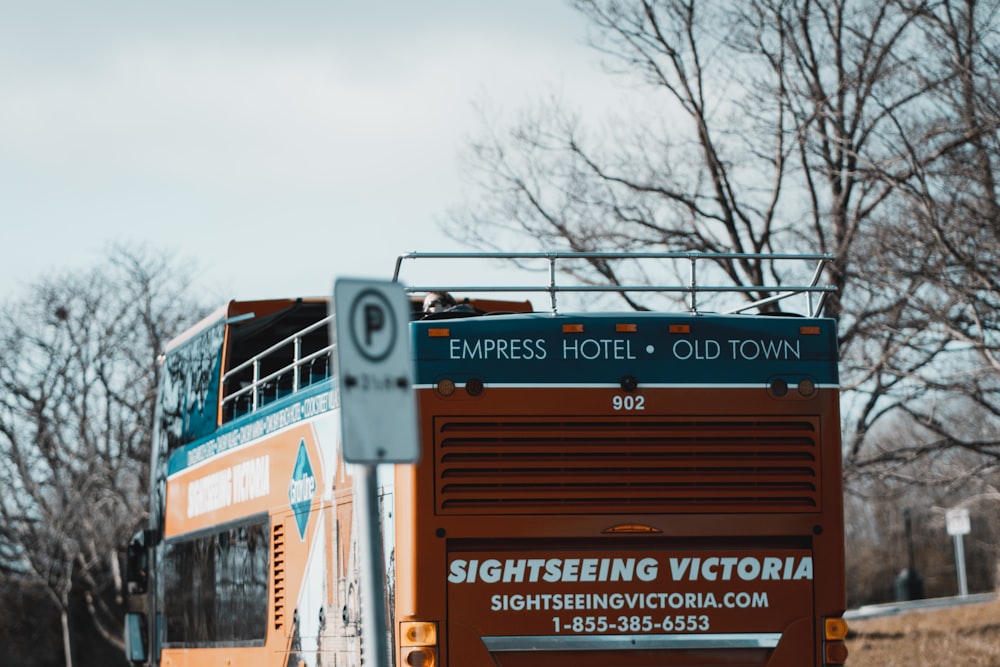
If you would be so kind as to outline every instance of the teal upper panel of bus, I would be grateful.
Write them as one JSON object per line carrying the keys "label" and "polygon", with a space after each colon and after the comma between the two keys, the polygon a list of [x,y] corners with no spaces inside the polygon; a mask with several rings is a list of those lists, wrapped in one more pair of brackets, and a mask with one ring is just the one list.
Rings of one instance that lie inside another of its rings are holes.
{"label": "teal upper panel of bus", "polygon": [[337,406],[332,379],[327,378],[225,424],[202,437],[172,451],[169,457],[167,475],[172,475],[206,460],[269,436],[281,430],[330,412]]}
{"label": "teal upper panel of bus", "polygon": [[553,315],[540,313],[528,315],[504,315],[418,321],[411,328],[418,386],[432,384],[445,377],[457,382],[474,376],[491,385],[535,383],[570,384],[617,384],[625,374],[635,377],[641,385],[764,385],[777,376],[788,374],[809,378],[817,384],[829,386],[838,384],[836,327],[834,320],[758,315],[664,315],[660,313],[632,313],[609,315]]}
{"label": "teal upper panel of bus", "polygon": [[170,452],[180,446],[211,434],[216,430],[218,399],[222,368],[222,348],[225,331],[225,322],[220,319],[169,351],[166,355],[162,366],[158,396],[158,434]]}

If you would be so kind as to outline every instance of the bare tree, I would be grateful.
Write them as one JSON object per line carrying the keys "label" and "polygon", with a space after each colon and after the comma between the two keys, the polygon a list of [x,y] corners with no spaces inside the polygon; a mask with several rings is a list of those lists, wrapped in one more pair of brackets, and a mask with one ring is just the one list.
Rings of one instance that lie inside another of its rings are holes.
{"label": "bare tree", "polygon": [[0,316],[0,452],[7,464],[0,469],[0,484],[6,491],[0,498],[0,555],[5,560],[0,576],[39,582],[61,616],[65,665],[73,665],[69,604],[74,593],[86,601],[96,630],[111,644],[121,646],[121,613],[108,605],[121,601],[122,587],[117,551],[146,516],[152,409],[157,377],[156,357],[168,340],[200,313],[186,294],[188,272],[175,261],[141,249],[117,247],[109,251],[108,264],[92,271],[49,277],[32,287],[22,301],[9,305]]}
{"label": "bare tree", "polygon": [[[925,430],[923,436],[900,448],[894,455],[895,460],[918,451],[957,448],[979,455],[986,466],[1000,466],[1000,359],[997,355],[1000,327],[1000,208],[997,187],[1000,152],[998,88],[1000,81],[1000,37],[997,33],[1000,6],[971,1],[916,6],[928,63],[938,82],[928,97],[928,110],[937,110],[933,127],[964,139],[933,163],[920,165],[912,156],[920,154],[923,135],[913,134],[904,145],[904,158],[916,166],[913,177],[901,185],[900,221],[886,225],[873,256],[879,260],[867,269],[866,282],[884,291],[888,278],[903,278],[910,287],[898,304],[897,332],[898,356],[917,361],[933,356],[934,363],[914,363],[896,376],[909,385],[910,398],[897,407]],[[878,276],[879,263],[892,268]]]}
{"label": "bare tree", "polygon": [[[532,238],[542,249],[738,252],[825,252],[835,255],[827,276],[839,293],[825,305],[827,314],[839,319],[848,402],[844,415],[848,466],[874,464],[866,449],[872,428],[936,388],[926,381],[949,363],[955,332],[944,331],[962,297],[947,286],[928,282],[926,267],[938,264],[944,251],[912,213],[955,191],[955,164],[995,157],[996,116],[985,113],[999,76],[989,36],[997,28],[994,8],[969,0],[903,0],[875,3],[859,0],[576,0],[571,4],[590,20],[592,45],[603,55],[606,68],[630,85],[625,99],[631,114],[610,119],[599,132],[557,98],[545,101],[507,126],[485,113],[483,137],[469,146],[467,172],[475,179],[475,197],[449,217],[448,231],[475,247],[494,247]],[[729,282],[740,286],[788,281],[763,261],[722,259],[716,268]],[[595,260],[573,270],[580,280],[619,283],[634,267]],[[982,253],[970,240],[981,236],[986,220],[977,213],[961,231],[944,224],[954,210],[933,219],[958,236],[951,243]],[[962,383],[950,382],[947,390],[964,392]],[[995,285],[979,288],[989,293],[995,300]],[[902,254],[886,250],[891,241]],[[750,291],[750,300],[768,296]],[[970,82],[970,62],[978,65]]]}

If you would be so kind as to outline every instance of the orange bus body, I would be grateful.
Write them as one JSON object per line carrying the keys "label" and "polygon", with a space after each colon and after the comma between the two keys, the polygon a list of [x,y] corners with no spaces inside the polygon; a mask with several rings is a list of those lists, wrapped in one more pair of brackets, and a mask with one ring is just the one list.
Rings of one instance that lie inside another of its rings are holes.
{"label": "orange bus body", "polygon": [[[522,316],[504,334],[498,322],[461,321],[414,325],[423,460],[396,470],[396,621],[435,621],[441,665],[623,665],[827,665],[825,618],[839,618],[844,608],[843,529],[838,400],[833,323],[769,317],[633,315],[550,316],[529,327]],[[419,337],[443,341],[461,364],[448,364]],[[566,356],[588,368],[567,379]],[[493,358],[484,350],[492,339]],[[404,648],[397,664],[407,664]]]}
{"label": "orange bus body", "polygon": [[[421,460],[379,472],[390,615],[385,629],[397,667],[740,665],[815,667],[843,663],[844,559],[839,407],[835,323],[818,317],[642,313],[584,314],[528,313],[524,304],[494,301],[476,311],[421,315],[409,324],[415,371]],[[350,466],[341,460],[338,396],[330,372],[329,318],[325,301],[234,302],[170,346],[164,362],[153,469],[152,523],[139,550],[149,571],[143,650],[133,651],[133,662],[174,667],[382,665],[362,643],[360,571],[364,561],[353,527],[357,520]]]}

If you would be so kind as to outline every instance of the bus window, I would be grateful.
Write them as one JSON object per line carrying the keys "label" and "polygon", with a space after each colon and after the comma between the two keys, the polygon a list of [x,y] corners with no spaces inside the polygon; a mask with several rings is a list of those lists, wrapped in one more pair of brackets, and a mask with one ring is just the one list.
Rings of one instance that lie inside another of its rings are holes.
{"label": "bus window", "polygon": [[165,543],[163,560],[166,627],[165,645],[200,646],[263,641],[266,635],[268,592],[269,548],[267,520],[257,520],[252,523],[230,526],[205,535]]}

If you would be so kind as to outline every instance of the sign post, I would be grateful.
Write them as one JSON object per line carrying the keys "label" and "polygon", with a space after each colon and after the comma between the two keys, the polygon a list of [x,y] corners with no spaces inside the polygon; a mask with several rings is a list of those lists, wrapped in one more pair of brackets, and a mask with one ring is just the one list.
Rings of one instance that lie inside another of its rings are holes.
{"label": "sign post", "polygon": [[963,536],[971,532],[971,525],[968,510],[963,508],[954,508],[946,512],[946,527],[948,534],[953,536],[959,591],[960,596],[964,597],[968,595],[966,575]]}
{"label": "sign post", "polygon": [[400,283],[337,278],[334,285],[334,319],[332,335],[336,348],[336,371],[341,411],[341,448],[345,462],[361,464],[357,481],[361,512],[359,543],[365,550],[367,566],[362,568],[362,632],[364,645],[371,647],[372,663],[378,667],[392,663],[389,650],[386,605],[386,586],[378,494],[377,465],[381,463],[415,463],[419,457],[415,401],[413,393],[413,366],[409,343],[410,306]]}

